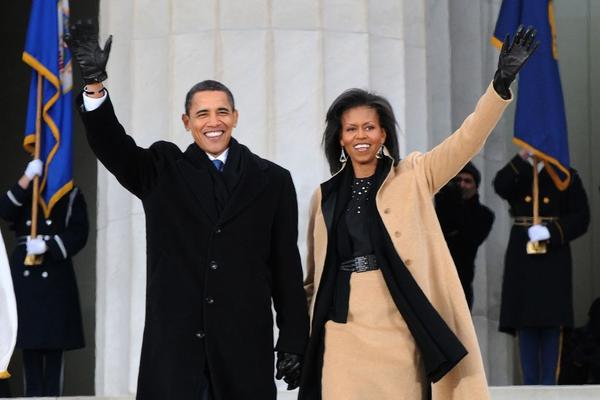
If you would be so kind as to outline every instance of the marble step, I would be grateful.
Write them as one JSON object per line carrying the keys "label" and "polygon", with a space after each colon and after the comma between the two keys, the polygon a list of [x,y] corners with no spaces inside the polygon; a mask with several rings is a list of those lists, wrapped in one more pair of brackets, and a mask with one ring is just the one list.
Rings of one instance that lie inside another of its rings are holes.
{"label": "marble step", "polygon": [[[555,387],[541,386],[515,386],[491,387],[490,390],[492,396],[492,400],[596,400],[600,399],[600,385],[587,385],[583,386],[559,386]],[[56,398],[52,397],[36,398],[40,400],[130,400],[134,400],[134,396],[114,397],[95,397],[85,396],[83,397],[64,397]],[[286,391],[280,391],[278,395],[278,400],[295,400],[297,397],[297,391],[288,392]],[[22,400],[35,400],[35,398],[22,398]]]}

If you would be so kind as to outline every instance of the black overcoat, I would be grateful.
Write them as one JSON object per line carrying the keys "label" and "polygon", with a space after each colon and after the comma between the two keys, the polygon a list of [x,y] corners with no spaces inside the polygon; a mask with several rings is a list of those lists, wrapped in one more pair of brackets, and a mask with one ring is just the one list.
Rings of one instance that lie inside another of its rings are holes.
{"label": "black overcoat", "polygon": [[[514,334],[517,329],[528,327],[573,327],[572,270],[571,252],[569,243],[586,232],[589,224],[589,209],[587,197],[577,172],[571,168],[571,183],[565,191],[561,191],[556,187],[545,167],[539,173],[539,216],[553,218],[553,220],[545,222],[551,236],[547,246],[548,250],[546,254],[527,255],[526,250],[528,239],[528,227],[513,223],[505,257],[505,267],[502,288],[500,322],[499,331]],[[533,175],[532,166],[517,155],[503,168],[497,174],[494,180],[494,187],[497,193],[509,203],[511,217],[531,217],[533,213],[532,189]]]}
{"label": "black overcoat", "polygon": [[[302,282],[302,271],[297,244],[297,204],[294,186],[288,171],[251,153],[247,148],[233,141],[242,155],[243,167],[239,181],[225,207],[217,218],[214,191],[209,168],[214,168],[203,151],[192,143],[184,153],[173,143],[160,141],[145,149],[138,147],[117,120],[109,98],[97,110],[81,113],[91,147],[101,162],[119,181],[122,185],[142,201],[146,219],[147,261],[146,312],[138,385],[137,399],[178,400],[198,400],[202,374],[207,365],[215,400],[276,399],[273,350],[303,354],[308,335],[308,312]],[[272,302],[276,311],[279,336],[276,346],[273,345]],[[81,95],[78,100],[81,109]]]}
{"label": "black overcoat", "polygon": [[491,230],[494,219],[494,213],[487,207],[480,203],[478,193],[466,200],[462,199],[454,184],[449,184],[438,193],[435,198],[436,212],[447,244],[457,269],[458,275],[470,308],[473,303],[473,283],[475,271],[475,261],[478,249],[487,237]]}
{"label": "black overcoat", "polygon": [[84,247],[88,236],[88,220],[85,200],[77,186],[62,197],[54,206],[49,217],[45,218],[40,206],[38,212],[38,232],[46,241],[49,250],[44,254],[43,264],[39,266],[25,266],[24,261],[26,254],[26,236],[30,234],[31,226],[31,187],[25,191],[17,184],[0,197],[0,217],[9,222],[17,237],[17,246],[12,253],[10,260],[11,272],[17,305],[18,323],[17,347],[25,349],[76,349],[84,346],[84,339],[80,303],[75,274],[71,257]]}

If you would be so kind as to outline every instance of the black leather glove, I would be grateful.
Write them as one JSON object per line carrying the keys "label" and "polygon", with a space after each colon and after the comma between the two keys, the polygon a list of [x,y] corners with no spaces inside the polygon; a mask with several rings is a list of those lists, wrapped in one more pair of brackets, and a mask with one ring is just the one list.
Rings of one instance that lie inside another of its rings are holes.
{"label": "black leather glove", "polygon": [[98,37],[98,27],[89,20],[84,23],[80,20],[70,27],[70,31],[65,40],[80,68],[83,79],[86,84],[101,82],[107,79],[106,67],[112,43],[112,34],[106,41],[103,49],[99,48]]}
{"label": "black leather glove", "polygon": [[282,352],[278,352],[277,357],[276,370],[277,368],[276,379],[283,379],[288,385],[287,390],[291,390],[295,389],[299,386],[302,368],[302,356],[297,354]]}
{"label": "black leather glove", "polygon": [[530,26],[526,29],[520,24],[512,43],[510,41],[510,35],[507,34],[500,52],[498,64],[498,68],[494,76],[493,82],[493,86],[497,93],[504,99],[511,99],[509,88],[517,74],[529,58],[535,51],[541,42],[534,40],[537,32],[534,28]]}

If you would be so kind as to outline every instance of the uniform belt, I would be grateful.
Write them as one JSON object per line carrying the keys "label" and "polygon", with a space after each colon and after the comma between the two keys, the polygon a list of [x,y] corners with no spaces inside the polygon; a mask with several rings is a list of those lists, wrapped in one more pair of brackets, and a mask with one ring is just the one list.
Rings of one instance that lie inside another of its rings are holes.
{"label": "uniform belt", "polygon": [[[520,226],[529,226],[533,225],[533,217],[527,216],[517,216],[513,218],[513,225]],[[539,217],[540,222],[549,222],[558,221],[559,219],[558,217],[552,216],[542,216],[544,217]]]}
{"label": "uniform belt", "polygon": [[364,256],[359,256],[343,262],[341,263],[339,268],[343,271],[354,272],[363,272],[380,269],[377,265],[376,259],[375,255],[368,255]]}

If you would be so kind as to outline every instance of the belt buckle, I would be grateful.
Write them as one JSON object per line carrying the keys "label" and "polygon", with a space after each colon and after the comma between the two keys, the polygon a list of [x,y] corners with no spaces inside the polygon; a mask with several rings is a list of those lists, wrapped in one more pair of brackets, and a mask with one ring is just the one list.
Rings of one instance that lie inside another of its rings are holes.
{"label": "belt buckle", "polygon": [[356,258],[355,259],[355,272],[366,272],[368,269],[368,261],[366,256],[361,256]]}

